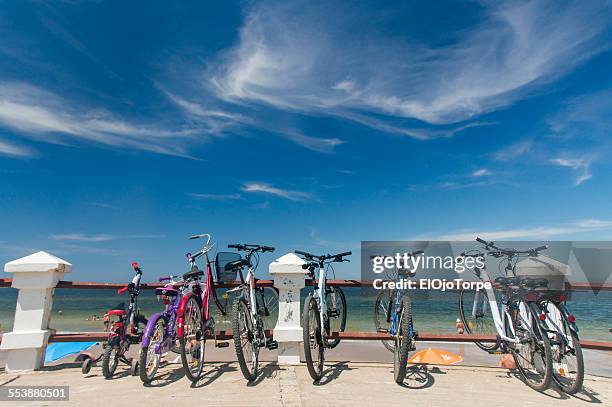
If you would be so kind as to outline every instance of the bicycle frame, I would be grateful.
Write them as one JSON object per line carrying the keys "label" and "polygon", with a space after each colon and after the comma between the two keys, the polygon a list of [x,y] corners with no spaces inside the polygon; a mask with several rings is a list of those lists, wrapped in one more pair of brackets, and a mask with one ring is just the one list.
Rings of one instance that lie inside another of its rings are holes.
{"label": "bicycle frame", "polygon": [[[509,323],[510,331],[513,337],[507,337],[505,327],[507,321],[512,321],[508,309],[507,304],[503,304],[503,313],[500,313],[496,296],[493,286],[485,287],[484,293],[480,290],[476,291],[474,301],[472,312],[472,317],[476,319],[477,307],[481,295],[486,296],[487,301],[483,303],[483,313],[484,313],[487,302],[491,311],[497,333],[502,341],[509,342],[517,344],[519,341],[516,337],[515,329],[512,323]],[[532,335],[534,333],[531,322],[528,321],[530,316],[528,311],[524,302],[520,302],[519,313],[521,321]],[[491,281],[490,277],[485,267],[482,269],[476,269],[480,278],[484,281]]]}
{"label": "bicycle frame", "polygon": [[[159,318],[163,318],[166,323],[166,330],[163,341],[159,344],[157,344],[155,350],[156,354],[164,353],[170,350],[172,343],[176,338],[174,338],[174,332],[178,319],[177,312],[183,297],[181,290],[177,290],[177,294],[173,299],[166,307],[164,311],[153,314],[150,318],[144,333],[141,345],[141,347],[148,347],[155,327]],[[174,284],[168,284],[171,286]]]}

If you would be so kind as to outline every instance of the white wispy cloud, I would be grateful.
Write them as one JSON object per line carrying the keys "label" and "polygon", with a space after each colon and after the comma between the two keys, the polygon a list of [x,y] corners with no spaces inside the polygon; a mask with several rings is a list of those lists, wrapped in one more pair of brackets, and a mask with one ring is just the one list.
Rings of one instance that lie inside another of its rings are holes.
{"label": "white wispy cloud", "polygon": [[308,200],[313,198],[313,196],[307,192],[292,190],[278,188],[266,183],[254,182],[243,184],[242,191],[250,193],[262,193],[272,195],[286,199],[294,201],[301,201]]}
{"label": "white wispy cloud", "polygon": [[429,237],[426,239],[435,240],[444,240],[467,241],[474,240],[477,236],[487,240],[514,239],[537,239],[579,234],[579,233],[612,230],[612,221],[588,219],[557,226],[546,226],[530,227],[501,230],[483,230],[463,231],[454,233],[450,233]]}
{"label": "white wispy cloud", "polygon": [[590,170],[590,160],[586,158],[556,158],[549,160],[552,164],[563,167],[567,167],[573,169],[576,173],[575,185],[577,186],[588,180],[592,178],[592,174]]}
{"label": "white wispy cloud", "polygon": [[159,153],[182,156],[188,156],[183,146],[185,139],[191,138],[197,131],[190,128],[179,130],[160,127],[156,124],[142,124],[124,120],[104,110],[98,109],[85,109],[47,90],[24,83],[0,83],[0,125],[18,132],[22,135],[46,142],[61,143],[71,139],[78,139],[107,145],[127,147]]}
{"label": "white wispy cloud", "polygon": [[237,200],[241,199],[241,195],[236,193],[237,194],[219,194],[199,193],[190,193],[189,195],[195,199],[204,200],[222,201],[233,200]]}
{"label": "white wispy cloud", "polygon": [[501,149],[493,154],[493,157],[495,160],[504,162],[513,160],[527,154],[532,150],[533,146],[533,140],[528,139],[526,140],[522,140],[513,143]]}
{"label": "white wispy cloud", "polygon": [[166,235],[156,234],[144,234],[122,235],[100,234],[66,233],[68,234],[53,234],[48,237],[52,240],[64,241],[87,242],[102,242],[120,239],[153,239],[162,238]]}
{"label": "white wispy cloud", "polygon": [[30,157],[34,155],[34,152],[30,149],[16,144],[10,143],[6,141],[0,140],[0,155],[4,155],[14,157]]}
{"label": "white wispy cloud", "polygon": [[493,173],[489,170],[485,168],[483,168],[473,171],[471,175],[474,177],[482,177],[487,176],[492,174]]}
{"label": "white wispy cloud", "polygon": [[[363,113],[382,113],[392,117],[413,118],[436,124],[470,120],[480,114],[504,107],[529,94],[538,86],[556,79],[601,50],[600,34],[609,24],[612,15],[609,3],[540,1],[526,2],[484,2],[481,22],[457,34],[457,42],[441,47],[432,47],[427,44],[409,42],[381,34],[368,20],[370,12],[362,16],[339,7],[332,11],[319,3],[289,2],[265,1],[257,5],[247,17],[241,29],[238,44],[225,53],[212,73],[211,88],[225,101],[248,101],[268,104],[280,109],[329,114],[352,118]],[[360,35],[352,35],[358,26]]]}

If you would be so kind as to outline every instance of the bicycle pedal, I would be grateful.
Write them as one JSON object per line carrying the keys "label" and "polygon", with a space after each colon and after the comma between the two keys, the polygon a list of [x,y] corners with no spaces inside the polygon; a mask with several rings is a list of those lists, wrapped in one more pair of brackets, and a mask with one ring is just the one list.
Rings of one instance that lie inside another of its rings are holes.
{"label": "bicycle pedal", "polygon": [[494,355],[501,355],[504,353],[501,351],[497,350],[495,351],[488,351],[489,354]]}
{"label": "bicycle pedal", "polygon": [[229,347],[229,342],[216,342],[215,345],[218,348],[224,348]]}
{"label": "bicycle pedal", "polygon": [[273,350],[278,348],[278,342],[273,340],[268,340],[266,344],[266,348],[270,350]]}

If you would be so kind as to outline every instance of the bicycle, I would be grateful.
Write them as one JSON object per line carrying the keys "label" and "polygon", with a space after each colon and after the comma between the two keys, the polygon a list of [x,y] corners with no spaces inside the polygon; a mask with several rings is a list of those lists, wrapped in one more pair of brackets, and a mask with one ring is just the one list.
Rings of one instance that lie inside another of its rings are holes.
{"label": "bicycle", "polygon": [[[462,289],[460,293],[459,306],[461,319],[468,334],[488,334],[491,326],[490,317],[496,334],[496,341],[491,345],[481,341],[475,343],[482,349],[492,353],[499,349],[504,353],[511,353],[518,369],[526,384],[537,391],[544,391],[549,387],[552,380],[552,362],[551,345],[537,305],[537,298],[530,294],[534,288],[541,287],[544,282],[515,276],[515,264],[521,256],[537,256],[538,252],[547,249],[547,245],[527,250],[503,249],[490,242],[476,238],[479,243],[483,244],[487,255],[508,261],[504,269],[506,275],[495,278],[495,284],[475,292],[473,302],[468,299],[469,291]],[[474,267],[474,274],[483,281],[492,281],[486,268]],[[485,253],[462,253],[462,256],[468,256],[484,258]],[[501,313],[497,300],[494,288],[501,292]],[[466,312],[467,305],[470,311]]]}
{"label": "bicycle", "polygon": [[159,282],[165,282],[164,287],[155,288],[155,293],[158,299],[165,305],[165,309],[161,312],[155,313],[149,319],[142,338],[139,360],[139,374],[140,378],[144,384],[150,383],[154,378],[160,365],[161,358],[166,353],[171,351],[180,355],[180,350],[176,343],[178,339],[177,334],[177,324],[178,310],[183,298],[184,286],[183,280],[178,280],[173,276],[159,277]]}
{"label": "bicycle", "polygon": [[[249,382],[255,380],[258,374],[259,350],[264,347],[270,350],[279,348],[277,342],[266,337],[264,322],[262,317],[270,316],[270,311],[265,300],[264,287],[256,287],[255,271],[259,262],[258,253],[273,252],[275,248],[268,246],[249,244],[231,244],[227,247],[246,252],[244,259],[239,254],[237,259],[227,262],[224,267],[225,271],[240,275],[240,286],[228,291],[241,293],[235,299],[233,307],[233,324],[232,331],[235,349],[240,368],[243,375]],[[246,279],[242,271],[244,267],[248,268]],[[254,265],[252,260],[256,260]]]}
{"label": "bicycle", "polygon": [[[211,238],[210,234],[191,235],[190,239],[207,239],[200,250],[194,254],[190,253],[186,255],[191,266],[191,270],[182,276],[186,287],[177,312],[177,334],[182,363],[187,377],[193,383],[197,382],[201,376],[204,362],[206,341],[208,337],[214,338],[215,347],[228,347],[228,342],[218,342],[215,331],[215,322],[210,313],[209,304],[211,293],[216,306],[223,316],[227,314],[226,306],[222,305],[217,296],[209,253],[213,246],[210,242]],[[199,278],[205,274],[196,266],[196,260],[204,255],[206,266],[206,277],[203,289]]]}
{"label": "bicycle", "polygon": [[[387,333],[394,338],[391,340],[382,340],[383,343],[386,348],[394,353],[394,379],[396,383],[402,384],[406,376],[407,364],[409,352],[416,349],[415,342],[418,336],[417,332],[414,328],[414,323],[412,315],[412,309],[411,298],[407,290],[403,289],[381,291],[377,296],[374,307],[374,319],[377,332]],[[398,282],[414,275],[409,269],[398,269],[395,277]],[[408,254],[409,258],[422,254],[424,251],[416,251]]]}
{"label": "bicycle", "polygon": [[[317,382],[322,378],[325,356],[325,348],[335,348],[340,342],[339,336],[333,338],[332,334],[345,331],[347,313],[346,298],[340,287],[327,286],[327,273],[329,269],[334,270],[330,263],[350,261],[342,257],[352,255],[350,251],[332,255],[323,255],[319,256],[298,250],[294,251],[307,261],[302,268],[308,271],[309,276],[313,279],[313,292],[306,298],[302,315],[304,352],[308,370],[312,379]],[[317,279],[315,273],[316,268],[320,271]]]}
{"label": "bicycle", "polygon": [[[136,262],[132,262],[132,267],[135,271],[135,275],[131,282],[126,286],[117,291],[119,295],[128,292],[130,297],[129,303],[127,311],[123,302],[118,305],[113,309],[108,311],[109,321],[112,325],[101,356],[103,376],[107,379],[111,379],[114,375],[120,361],[121,362],[130,366],[130,371],[133,376],[138,372],[138,362],[125,356],[129,349],[130,345],[139,343],[142,335],[141,326],[146,325],[148,320],[140,313],[137,303],[139,293],[142,271]],[[86,357],[82,365],[82,371],[85,375],[89,372],[93,364],[99,360]],[[116,320],[112,320],[111,317],[116,317]]]}
{"label": "bicycle", "polygon": [[579,330],[574,316],[569,312],[566,302],[568,298],[566,293],[552,291],[540,293],[537,304],[541,312],[541,318],[545,317],[546,330],[550,339],[553,365],[553,379],[559,388],[567,394],[575,394],[582,389],[584,377],[584,363],[582,351],[578,335]]}

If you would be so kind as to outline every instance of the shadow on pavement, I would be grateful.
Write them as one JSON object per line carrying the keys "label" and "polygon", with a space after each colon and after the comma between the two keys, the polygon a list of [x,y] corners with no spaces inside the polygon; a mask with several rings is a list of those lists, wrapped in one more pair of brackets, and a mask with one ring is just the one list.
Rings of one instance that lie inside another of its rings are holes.
{"label": "shadow on pavement", "polygon": [[601,400],[596,397],[600,394],[595,391],[583,385],[583,387],[581,391],[571,396],[575,398],[586,402],[593,403],[602,404]]}
{"label": "shadow on pavement", "polygon": [[324,385],[339,377],[342,372],[348,370],[353,370],[355,369],[348,366],[349,361],[342,361],[334,364],[324,371],[321,379],[317,382],[313,382],[313,384],[318,386],[320,385]]}
{"label": "shadow on pavement", "polygon": [[400,386],[411,389],[423,389],[431,387],[434,384],[435,380],[431,373],[438,374],[447,374],[441,370],[437,367],[433,367],[430,371],[427,365],[417,365],[419,364],[408,367],[406,373],[406,377],[404,381]]}
{"label": "shadow on pavement", "polygon": [[275,377],[277,372],[280,368],[276,364],[272,363],[268,363],[267,365],[262,368],[256,379],[251,382],[247,382],[247,387],[252,387],[257,385],[265,379]]}
{"label": "shadow on pavement", "polygon": [[203,374],[199,381],[191,384],[191,388],[198,388],[206,386],[212,383],[220,377],[224,373],[238,370],[234,367],[230,366],[229,362],[216,365],[213,369],[209,370]]}
{"label": "shadow on pavement", "polygon": [[175,382],[179,380],[185,376],[184,370],[181,365],[179,368],[167,371],[163,373],[156,376],[151,383],[143,383],[143,387],[164,387]]}

